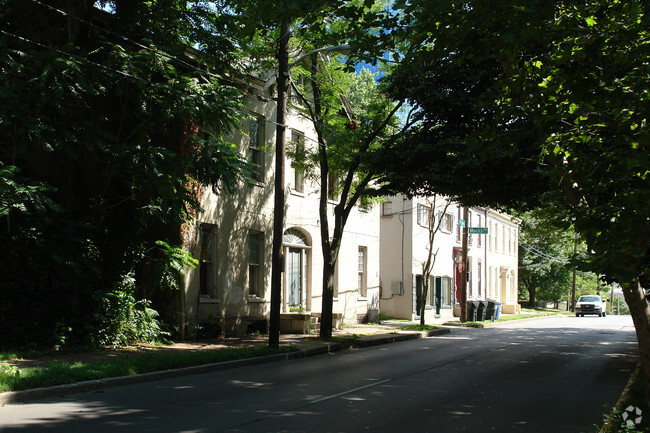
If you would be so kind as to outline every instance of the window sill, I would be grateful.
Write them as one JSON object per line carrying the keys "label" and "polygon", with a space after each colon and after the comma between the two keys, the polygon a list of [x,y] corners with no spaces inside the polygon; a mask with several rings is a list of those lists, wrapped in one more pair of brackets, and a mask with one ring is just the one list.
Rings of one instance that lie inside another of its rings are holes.
{"label": "window sill", "polygon": [[262,303],[266,302],[266,300],[256,295],[248,295],[248,302],[251,303]]}
{"label": "window sill", "polygon": [[206,304],[218,304],[219,302],[220,301],[216,298],[212,297],[208,295],[200,295],[199,302],[199,303]]}
{"label": "window sill", "polygon": [[357,296],[357,301],[367,301],[367,296],[359,296],[361,295]]}
{"label": "window sill", "polygon": [[307,195],[303,192],[300,192],[296,190],[292,189],[290,189],[290,194],[296,196],[305,198],[304,197]]}

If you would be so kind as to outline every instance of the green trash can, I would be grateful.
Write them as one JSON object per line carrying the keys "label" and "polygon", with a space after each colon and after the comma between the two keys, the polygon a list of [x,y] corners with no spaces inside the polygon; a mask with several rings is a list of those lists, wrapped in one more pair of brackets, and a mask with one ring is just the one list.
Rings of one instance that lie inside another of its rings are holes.
{"label": "green trash can", "polygon": [[488,305],[487,301],[481,300],[482,301],[478,301],[477,316],[477,321],[485,321],[486,319],[486,313],[487,305]]}
{"label": "green trash can", "polygon": [[493,300],[488,300],[486,309],[485,314],[485,320],[494,321],[497,317],[497,301]]}
{"label": "green trash can", "polygon": [[467,321],[472,322],[476,322],[477,320],[477,312],[479,304],[479,302],[477,301],[467,301]]}

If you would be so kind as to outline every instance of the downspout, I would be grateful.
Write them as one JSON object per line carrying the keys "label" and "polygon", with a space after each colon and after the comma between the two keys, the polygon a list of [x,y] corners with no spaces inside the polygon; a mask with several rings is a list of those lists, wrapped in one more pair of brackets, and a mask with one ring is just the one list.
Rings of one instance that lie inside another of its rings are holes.
{"label": "downspout", "polygon": [[[487,302],[489,287],[490,289],[490,283],[487,278],[487,272],[488,266],[487,259],[487,255],[488,237],[492,234],[488,232],[485,237],[483,244],[483,278],[484,284],[483,282],[484,287],[485,299]],[[483,212],[483,220],[486,228],[488,227],[487,218],[487,208]]]}

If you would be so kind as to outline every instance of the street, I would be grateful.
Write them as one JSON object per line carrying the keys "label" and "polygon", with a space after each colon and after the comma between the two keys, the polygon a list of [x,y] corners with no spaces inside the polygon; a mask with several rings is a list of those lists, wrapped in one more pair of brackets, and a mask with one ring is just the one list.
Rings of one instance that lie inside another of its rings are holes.
{"label": "street", "polygon": [[606,405],[611,407],[617,400],[637,360],[637,347],[633,324],[629,316],[599,317],[568,317],[509,323],[495,328],[477,329],[458,328],[443,336],[256,366],[238,368],[215,373],[109,389],[101,393],[78,394],[24,404],[8,405],[0,408],[0,431],[5,432],[333,432],[538,432],[594,432]]}

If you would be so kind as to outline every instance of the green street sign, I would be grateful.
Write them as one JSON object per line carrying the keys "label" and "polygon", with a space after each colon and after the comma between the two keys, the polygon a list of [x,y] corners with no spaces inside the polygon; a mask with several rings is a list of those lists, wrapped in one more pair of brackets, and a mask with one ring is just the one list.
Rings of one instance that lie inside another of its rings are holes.
{"label": "green street sign", "polygon": [[468,229],[468,233],[471,234],[488,234],[488,228],[486,227],[469,227]]}

